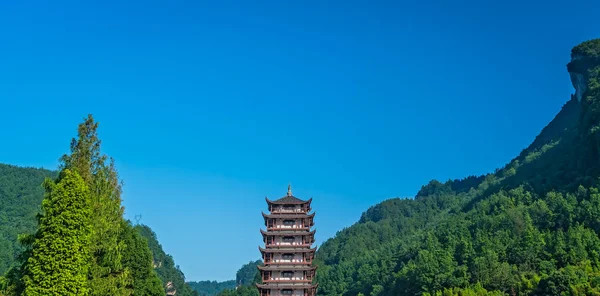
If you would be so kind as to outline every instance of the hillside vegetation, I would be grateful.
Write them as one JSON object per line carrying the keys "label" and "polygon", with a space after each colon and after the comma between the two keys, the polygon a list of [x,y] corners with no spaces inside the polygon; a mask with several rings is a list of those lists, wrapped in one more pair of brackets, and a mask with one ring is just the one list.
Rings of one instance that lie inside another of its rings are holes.
{"label": "hillside vegetation", "polygon": [[260,274],[257,267],[263,263],[260,259],[256,261],[250,261],[249,263],[245,264],[237,271],[236,276],[237,287],[234,289],[226,289],[217,294],[220,296],[258,296],[259,294],[255,284],[260,282]]}
{"label": "hillside vegetation", "polygon": [[100,141],[97,134],[98,125],[90,115],[79,125],[77,138],[72,139],[70,153],[61,157],[60,173],[43,169],[25,168],[0,164],[0,276],[0,291],[0,295],[120,295],[161,296],[171,292],[186,296],[197,295],[185,281],[183,274],[174,264],[173,258],[165,254],[150,227],[139,225],[134,226],[123,218],[123,208],[121,204],[121,182],[112,160],[100,152]]}
{"label": "hillside vegetation", "polygon": [[258,296],[258,292],[254,284],[258,282],[260,278],[260,275],[257,268],[258,265],[262,264],[261,259],[256,261],[251,261],[248,263],[243,265],[236,273],[236,279],[234,280],[222,282],[211,281],[189,282],[188,284],[202,296],[213,296],[218,295],[222,296],[227,295],[250,296]]}
{"label": "hillside vegetation", "polygon": [[4,164],[0,164],[0,275],[4,274],[14,263],[18,255],[23,249],[17,240],[19,234],[28,233],[33,233],[37,227],[36,216],[40,210],[44,192],[42,185],[45,178],[49,177],[51,178],[56,177],[56,173],[45,169],[25,168]]}
{"label": "hillside vegetation", "polygon": [[133,228],[144,237],[146,240],[152,255],[152,263],[158,276],[166,287],[171,282],[172,287],[166,289],[169,291],[176,291],[176,295],[182,295],[187,296],[198,295],[190,285],[185,283],[185,276],[178,266],[175,263],[174,258],[170,255],[165,253],[157,238],[157,236],[151,228],[145,225],[137,225]]}
{"label": "hillside vegetation", "polygon": [[576,85],[583,93],[580,100],[574,95],[536,138],[531,145],[504,167],[484,176],[472,176],[461,180],[433,181],[423,187],[414,199],[390,199],[368,209],[356,224],[340,232],[321,246],[317,253],[319,295],[600,295],[600,193],[598,179],[600,175],[600,58],[600,40],[592,40],[575,47],[572,52],[572,60],[567,67],[572,76],[585,77],[585,86]]}
{"label": "hillside vegetation", "polygon": [[198,292],[200,296],[214,296],[221,292],[221,291],[231,289],[235,289],[236,285],[236,280],[230,280],[228,281],[219,282],[215,281],[205,281],[187,282],[194,290]]}

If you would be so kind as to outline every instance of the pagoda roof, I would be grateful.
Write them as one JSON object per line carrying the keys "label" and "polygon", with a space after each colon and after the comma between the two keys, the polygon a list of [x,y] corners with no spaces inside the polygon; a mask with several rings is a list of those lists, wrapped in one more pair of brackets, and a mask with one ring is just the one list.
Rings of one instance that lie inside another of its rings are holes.
{"label": "pagoda roof", "polygon": [[316,289],[318,286],[318,284],[313,285],[311,284],[291,284],[287,283],[283,284],[278,283],[260,284],[256,283],[257,288],[262,289],[312,289]]}
{"label": "pagoda roof", "polygon": [[302,200],[294,196],[293,195],[291,189],[291,185],[288,185],[288,190],[287,195],[280,198],[276,200],[271,200],[266,197],[265,198],[268,204],[289,205],[307,204],[306,203],[310,204],[312,200],[312,197],[308,200]]}
{"label": "pagoda roof", "polygon": [[302,230],[290,229],[286,231],[265,231],[261,229],[260,231],[263,236],[272,235],[283,235],[285,236],[300,235],[304,236],[309,235],[313,235],[316,233],[316,229],[313,230],[309,232],[310,231]]}
{"label": "pagoda roof", "polygon": [[288,204],[289,205],[298,205],[302,204],[311,203],[312,199],[311,197],[309,200],[302,200],[292,195],[288,195],[280,198],[276,200],[270,200],[269,198],[265,197],[267,203],[271,204],[284,205]]}
{"label": "pagoda roof", "polygon": [[315,252],[317,247],[308,249],[309,248],[301,248],[275,249],[265,249],[259,246],[259,249],[261,253],[308,253]]}
{"label": "pagoda roof", "polygon": [[272,214],[266,214],[263,212],[262,211],[262,216],[265,218],[312,218],[315,216],[316,212],[311,213],[313,214],[302,213],[298,213]]}
{"label": "pagoda roof", "polygon": [[297,267],[287,266],[275,266],[271,265],[267,266],[262,266],[258,265],[257,268],[262,271],[286,271],[288,270],[303,271],[317,270],[318,266],[305,266],[305,265]]}

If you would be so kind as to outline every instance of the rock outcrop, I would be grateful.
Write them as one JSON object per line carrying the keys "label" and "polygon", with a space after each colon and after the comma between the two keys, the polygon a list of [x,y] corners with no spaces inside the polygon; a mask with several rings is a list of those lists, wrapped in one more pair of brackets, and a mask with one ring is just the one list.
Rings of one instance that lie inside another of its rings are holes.
{"label": "rock outcrop", "polygon": [[576,98],[581,102],[585,94],[589,88],[590,77],[594,75],[593,70],[600,66],[600,39],[596,39],[584,42],[572,49],[571,56],[571,60],[567,67],[570,74],[571,80],[576,92],[575,93]]}

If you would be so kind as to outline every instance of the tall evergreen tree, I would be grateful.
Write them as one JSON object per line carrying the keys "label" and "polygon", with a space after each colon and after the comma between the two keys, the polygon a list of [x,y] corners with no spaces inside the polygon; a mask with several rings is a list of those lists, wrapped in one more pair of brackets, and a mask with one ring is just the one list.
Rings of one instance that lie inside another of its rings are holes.
{"label": "tall evergreen tree", "polygon": [[31,246],[31,253],[25,265],[23,281],[25,289],[23,295],[27,296],[68,295],[89,295],[89,290],[87,278],[90,265],[90,240],[92,231],[91,222],[92,211],[90,205],[90,196],[88,188],[81,177],[76,173],[67,169],[62,172],[56,184],[48,178],[44,184],[47,194],[42,203],[43,214],[39,218],[39,226]]}
{"label": "tall evergreen tree", "polygon": [[119,238],[122,231],[122,221],[123,209],[121,205],[121,185],[113,160],[100,153],[100,142],[97,133],[98,124],[90,114],[85,121],[78,126],[78,138],[72,139],[70,153],[61,157],[61,168],[73,170],[79,174],[90,188],[93,213],[92,218],[92,224],[93,232],[91,244],[92,248],[92,263],[89,276],[91,295],[103,296],[108,295],[122,296],[131,295],[132,290],[127,288],[132,281],[128,271],[123,265],[122,250],[126,247]]}

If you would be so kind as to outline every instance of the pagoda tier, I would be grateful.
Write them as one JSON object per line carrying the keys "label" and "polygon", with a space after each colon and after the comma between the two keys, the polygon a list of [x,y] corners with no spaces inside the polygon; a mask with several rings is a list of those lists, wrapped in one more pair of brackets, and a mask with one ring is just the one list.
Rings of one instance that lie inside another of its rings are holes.
{"label": "pagoda tier", "polygon": [[264,231],[261,229],[260,231],[263,236],[281,236],[292,235],[313,236],[316,232],[316,230],[309,231],[296,229],[280,229],[277,231]]}
{"label": "pagoda tier", "polygon": [[265,225],[268,229],[279,230],[296,229],[307,230],[314,225],[314,219],[315,213],[309,215],[304,213],[286,214],[268,214],[262,213],[264,220]]}
{"label": "pagoda tier", "polygon": [[274,213],[307,213],[311,211],[311,206],[312,198],[306,201],[297,198],[293,196],[290,191],[290,194],[283,197],[277,200],[273,201],[265,197],[268,207],[269,212]]}
{"label": "pagoda tier", "polygon": [[312,198],[306,201],[294,197],[291,192],[291,186],[289,186],[287,195],[274,201],[265,198],[269,208],[269,214],[262,213],[267,231],[260,230],[265,244],[265,248],[258,246],[262,256],[264,265],[258,267],[261,274],[261,284],[256,284],[261,296],[278,296],[282,295],[305,296],[316,296],[317,285],[313,284],[317,267],[312,265],[317,248],[310,248],[314,242],[315,230],[310,231],[314,223],[315,212],[310,215]]}
{"label": "pagoda tier", "polygon": [[288,265],[311,265],[314,258],[315,253],[315,249],[284,249],[286,250],[278,249],[264,249],[259,247],[261,252],[263,261],[265,265],[277,264]]}
{"label": "pagoda tier", "polygon": [[265,265],[263,266],[258,266],[258,269],[262,271],[283,271],[288,270],[291,268],[298,271],[315,271],[319,267],[317,266],[299,266],[295,267],[285,266],[269,265]]}
{"label": "pagoda tier", "polygon": [[259,246],[259,248],[260,252],[264,254],[267,253],[314,253],[316,250],[316,248],[306,249],[308,248],[292,248],[278,249],[268,248],[266,249]]}
{"label": "pagoda tier", "polygon": [[289,248],[293,247],[304,248],[309,248],[315,241],[314,236],[310,235],[300,236],[284,236],[278,235],[274,236],[270,235],[263,236],[263,241],[267,248]]}
{"label": "pagoda tier", "polygon": [[260,284],[256,284],[256,286],[257,286],[264,289],[273,287],[276,289],[283,289],[292,288],[299,289],[297,288],[303,289],[301,288],[306,289],[315,288],[319,285],[317,284],[278,284],[272,285]]}
{"label": "pagoda tier", "polygon": [[304,296],[309,296],[316,295],[318,286],[318,284],[313,285],[311,284],[288,285],[276,284],[268,283],[270,284],[256,284],[259,291],[259,295],[264,296],[281,296],[285,295]]}
{"label": "pagoda tier", "polygon": [[295,219],[312,219],[315,215],[315,213],[311,214],[303,213],[288,213],[270,214],[266,214],[263,212],[262,214],[265,219],[269,218],[286,219],[284,218]]}

